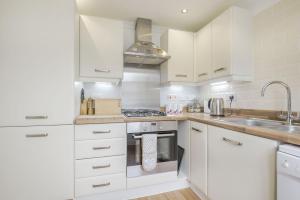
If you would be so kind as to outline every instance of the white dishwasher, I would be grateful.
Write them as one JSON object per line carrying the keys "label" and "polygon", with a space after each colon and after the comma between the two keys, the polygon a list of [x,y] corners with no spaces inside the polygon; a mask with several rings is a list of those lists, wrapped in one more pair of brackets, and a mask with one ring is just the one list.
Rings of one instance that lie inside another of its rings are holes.
{"label": "white dishwasher", "polygon": [[291,145],[280,145],[279,150],[277,153],[277,200],[300,200],[300,147],[295,146]]}

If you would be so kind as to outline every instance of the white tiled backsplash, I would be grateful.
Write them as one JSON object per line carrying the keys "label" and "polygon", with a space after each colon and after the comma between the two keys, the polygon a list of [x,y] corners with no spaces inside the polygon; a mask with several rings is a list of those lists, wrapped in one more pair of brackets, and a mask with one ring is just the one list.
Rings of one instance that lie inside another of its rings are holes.
{"label": "white tiled backsplash", "polygon": [[190,103],[194,103],[193,102],[194,99],[198,100],[200,97],[199,91],[200,87],[181,85],[173,85],[171,86],[167,86],[161,87],[160,92],[160,105],[164,107],[171,103],[180,104],[184,106],[185,106]]}
{"label": "white tiled backsplash", "polygon": [[[269,87],[264,98],[260,96],[261,89],[266,82],[276,80],[280,80],[285,82],[290,85],[292,92],[292,107],[294,111],[300,111],[300,0],[281,0],[280,2],[256,15],[254,20],[255,36],[255,43],[254,47],[255,59],[255,80],[250,83],[231,83],[220,86],[208,86],[202,87],[200,93],[203,98],[214,96],[222,96],[227,99],[229,94],[234,94],[236,99],[232,107],[239,108],[258,109],[281,110],[286,110],[286,92],[283,87],[276,85]],[[228,100],[226,102],[228,107]]]}

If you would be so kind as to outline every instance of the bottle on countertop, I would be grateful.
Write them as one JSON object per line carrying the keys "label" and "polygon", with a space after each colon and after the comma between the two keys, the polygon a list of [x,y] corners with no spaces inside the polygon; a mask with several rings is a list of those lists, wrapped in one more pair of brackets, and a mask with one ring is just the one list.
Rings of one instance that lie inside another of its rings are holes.
{"label": "bottle on countertop", "polygon": [[95,111],[94,113],[94,100],[90,97],[87,101],[87,114],[90,115],[94,115]]}

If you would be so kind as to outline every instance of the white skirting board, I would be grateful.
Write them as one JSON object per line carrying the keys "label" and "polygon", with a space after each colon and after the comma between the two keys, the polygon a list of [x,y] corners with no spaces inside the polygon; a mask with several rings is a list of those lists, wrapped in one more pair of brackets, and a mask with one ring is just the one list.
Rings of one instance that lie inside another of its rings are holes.
{"label": "white skirting board", "polygon": [[[182,176],[177,177],[176,180],[164,182],[162,183],[146,186],[128,189],[126,190],[109,193],[101,194],[90,196],[76,198],[76,200],[128,200],[142,197],[154,195],[158,194],[172,191],[186,188],[190,187],[190,185],[186,178],[187,177],[180,175]],[[156,177],[152,177],[154,178],[159,180],[159,179],[156,174]],[[148,175],[151,176],[153,175]]]}
{"label": "white skirting board", "polygon": [[207,196],[204,194],[192,184],[190,184],[190,187],[195,194],[202,200],[208,200]]}

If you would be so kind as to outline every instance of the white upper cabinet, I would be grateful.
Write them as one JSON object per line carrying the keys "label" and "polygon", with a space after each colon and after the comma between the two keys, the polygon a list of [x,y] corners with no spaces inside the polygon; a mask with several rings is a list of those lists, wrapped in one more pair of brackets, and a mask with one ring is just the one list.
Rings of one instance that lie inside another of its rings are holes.
{"label": "white upper cabinet", "polygon": [[208,126],[208,195],[208,199],[213,200],[274,200],[276,192],[276,184],[275,180],[276,174],[276,154],[278,143],[275,141],[224,129],[211,126]]}
{"label": "white upper cabinet", "polygon": [[[199,82],[204,80],[211,79],[227,78],[231,80],[250,81],[253,79],[253,50],[252,46],[253,42],[252,17],[250,13],[246,10],[238,7],[231,7],[198,32],[196,35],[195,46],[196,44],[195,63],[195,81]],[[210,75],[206,75],[207,72]]]}
{"label": "white upper cabinet", "polygon": [[163,83],[170,82],[193,82],[194,76],[194,34],[191,32],[182,31],[170,29],[164,33],[161,38],[161,48],[167,51],[171,58],[167,61],[161,65],[161,79]]}
{"label": "white upper cabinet", "polygon": [[231,73],[231,33],[231,15],[232,11],[233,10],[229,9],[221,15],[214,20],[211,25],[212,27],[212,73],[212,77],[219,77],[223,76],[228,75]]}
{"label": "white upper cabinet", "polygon": [[123,31],[123,22],[121,21],[96,17],[86,16],[80,16],[80,64],[79,75],[81,80],[87,80],[92,79],[96,80],[107,79],[121,79],[123,75]]}
{"label": "white upper cabinet", "polygon": [[212,39],[211,28],[211,24],[209,24],[195,34],[195,67],[194,80],[197,82],[208,80],[210,78],[212,67],[212,42],[211,44]]}
{"label": "white upper cabinet", "polygon": [[252,24],[252,16],[248,11],[241,8],[236,7],[232,7],[226,11],[218,17],[211,23],[212,29],[212,77],[217,78],[232,75],[234,79],[243,80],[251,80],[253,75],[253,51],[252,46],[253,42],[252,37],[253,37]]}
{"label": "white upper cabinet", "polygon": [[74,0],[46,0],[42,1],[28,0],[7,0],[0,2],[0,63],[0,90],[1,94],[0,107],[0,126],[48,125],[53,124],[72,124],[74,116],[73,111],[73,102],[74,52]]}

